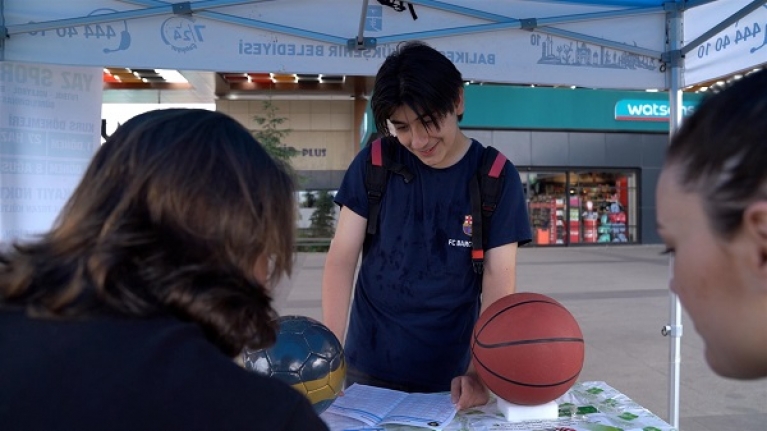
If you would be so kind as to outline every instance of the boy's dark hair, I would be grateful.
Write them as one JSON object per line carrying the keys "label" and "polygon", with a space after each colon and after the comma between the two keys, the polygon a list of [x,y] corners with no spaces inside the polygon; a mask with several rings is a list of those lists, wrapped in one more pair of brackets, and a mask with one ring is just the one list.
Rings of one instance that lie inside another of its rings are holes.
{"label": "boy's dark hair", "polygon": [[96,153],[83,178],[59,216],[53,229],[34,242],[15,244],[13,248],[0,256],[0,305],[25,307],[32,314],[57,317],[84,317],[101,313],[140,317],[169,314],[199,324],[210,341],[232,357],[245,347],[260,348],[275,341],[274,312],[268,290],[256,279],[255,270],[258,256],[269,255],[272,268],[270,284],[291,271],[294,223],[293,180],[286,169],[270,157],[245,128],[226,115],[208,110],[168,109],[139,114],[120,127]]}
{"label": "boy's dark hair", "polygon": [[459,99],[463,81],[461,74],[452,62],[440,52],[420,41],[412,41],[401,44],[393,53],[388,56],[377,72],[371,102],[375,124],[379,132],[389,134],[387,122],[395,110],[406,105],[421,117],[422,123],[438,126],[441,118],[454,111],[456,103]]}
{"label": "boy's dark hair", "polygon": [[677,180],[684,191],[699,193],[713,229],[724,238],[732,236],[741,225],[744,209],[754,201],[767,200],[767,112],[767,69],[748,75],[705,99],[690,117],[684,120],[680,129],[673,137],[666,155],[666,166],[676,168]]}

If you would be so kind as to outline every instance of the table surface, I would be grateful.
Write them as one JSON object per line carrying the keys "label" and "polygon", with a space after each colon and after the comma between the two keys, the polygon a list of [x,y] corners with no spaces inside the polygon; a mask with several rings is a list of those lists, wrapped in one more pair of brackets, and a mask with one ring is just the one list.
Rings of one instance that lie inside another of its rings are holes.
{"label": "table surface", "polygon": [[[676,431],[673,427],[645,408],[637,404],[627,396],[602,381],[589,381],[575,384],[566,394],[556,400],[559,407],[559,418],[555,420],[540,420],[517,422],[508,422],[499,411],[495,400],[491,399],[488,404],[458,412],[452,422],[445,427],[443,431],[503,431],[507,430],[520,431]],[[381,428],[387,431],[411,431],[428,429],[396,425],[388,425]],[[332,431],[342,431],[346,429],[342,421],[333,421],[323,415]]]}

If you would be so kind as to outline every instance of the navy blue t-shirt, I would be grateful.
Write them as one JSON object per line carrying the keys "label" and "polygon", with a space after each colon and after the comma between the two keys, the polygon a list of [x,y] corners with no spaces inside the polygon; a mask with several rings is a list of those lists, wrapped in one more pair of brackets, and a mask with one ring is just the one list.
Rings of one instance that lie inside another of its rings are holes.
{"label": "navy blue t-shirt", "polygon": [[[452,378],[465,373],[470,359],[469,342],[480,308],[481,277],[474,273],[471,260],[471,205],[468,185],[471,177],[475,175],[482,158],[483,146],[474,139],[467,154],[455,165],[442,169],[430,168],[399,144],[394,157],[415,175],[409,184],[398,175],[391,174],[381,203],[378,232],[365,247],[356,283],[344,353],[350,365],[362,372],[393,383],[420,387],[427,391],[449,391]],[[507,162],[506,175],[497,209],[492,217],[487,249],[515,242],[522,244],[530,241],[532,236],[524,197],[518,172],[511,162]],[[365,182],[366,161],[370,151],[369,145],[359,153],[350,165],[335,199],[336,203],[367,219],[369,211]]]}

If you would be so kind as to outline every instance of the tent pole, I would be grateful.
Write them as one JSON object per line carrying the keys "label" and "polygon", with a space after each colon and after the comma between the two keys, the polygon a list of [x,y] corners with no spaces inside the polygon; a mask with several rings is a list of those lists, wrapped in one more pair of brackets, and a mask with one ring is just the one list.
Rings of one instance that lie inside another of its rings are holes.
{"label": "tent pole", "polygon": [[[682,46],[683,32],[682,28],[683,20],[683,2],[673,2],[665,3],[667,12],[668,44],[668,52],[664,55],[667,68],[667,76],[669,88],[669,104],[670,108],[669,123],[669,139],[675,134],[682,122],[682,92],[683,78],[682,74],[683,66]],[[669,324],[664,327],[662,333],[669,338],[669,422],[674,428],[679,429],[680,382],[681,358],[682,314],[681,306],[678,296],[670,291],[669,300],[670,304],[669,317]],[[669,262],[669,283],[673,275],[673,256]]]}
{"label": "tent pole", "polygon": [[0,61],[5,61],[5,44],[8,37],[8,31],[6,27],[4,14],[5,10],[5,4],[4,0],[0,0]]}
{"label": "tent pole", "polygon": [[[669,410],[669,422],[675,429],[679,429],[680,391],[681,348],[682,325],[681,318],[682,314],[681,305],[677,295],[670,293],[669,300],[670,312],[669,316],[670,324],[663,328],[664,335],[669,336]],[[673,265],[673,256],[669,264],[669,279],[671,279],[671,273]]]}
{"label": "tent pole", "polygon": [[358,28],[357,40],[357,44],[364,45],[364,35],[365,25],[367,14],[368,5],[369,1],[367,0],[363,0],[362,8],[360,16],[360,20]]}

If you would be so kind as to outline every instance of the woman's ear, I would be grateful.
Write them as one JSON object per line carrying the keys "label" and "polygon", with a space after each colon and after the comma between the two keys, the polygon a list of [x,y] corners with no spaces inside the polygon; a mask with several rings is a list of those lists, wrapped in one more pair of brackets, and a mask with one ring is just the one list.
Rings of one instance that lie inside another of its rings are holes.
{"label": "woman's ear", "polygon": [[746,234],[758,253],[759,271],[767,278],[767,201],[759,201],[748,206],[744,213],[743,226],[745,235]]}

